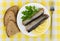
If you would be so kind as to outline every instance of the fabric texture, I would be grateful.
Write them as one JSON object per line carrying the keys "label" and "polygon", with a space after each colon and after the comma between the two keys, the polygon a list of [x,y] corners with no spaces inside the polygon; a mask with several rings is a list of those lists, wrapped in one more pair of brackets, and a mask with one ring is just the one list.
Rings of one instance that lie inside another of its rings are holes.
{"label": "fabric texture", "polygon": [[50,8],[50,4],[49,6],[50,0],[0,0],[0,41],[56,41],[60,41],[60,1],[58,0],[54,0],[55,5],[54,3],[55,10],[53,14],[53,23],[52,36],[52,40],[50,38],[50,28],[43,34],[41,36],[35,37],[30,37],[25,35],[21,33],[18,33],[13,36],[9,38],[7,37],[6,32],[6,26],[5,28],[3,21],[4,21],[3,17],[4,18],[5,11],[10,7],[15,5],[19,5],[17,6],[21,7],[26,4],[31,3],[39,3],[43,5],[49,10]]}

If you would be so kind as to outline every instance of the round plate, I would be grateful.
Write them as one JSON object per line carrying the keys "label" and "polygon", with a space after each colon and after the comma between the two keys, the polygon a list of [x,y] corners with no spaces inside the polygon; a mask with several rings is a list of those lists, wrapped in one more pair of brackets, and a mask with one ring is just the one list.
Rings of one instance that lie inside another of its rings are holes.
{"label": "round plate", "polygon": [[[37,3],[30,3],[24,6],[19,11],[17,16],[17,24],[21,32],[26,35],[29,35],[29,36],[38,36],[44,33],[44,32],[46,32],[46,30],[49,28],[50,25],[50,15],[48,11],[43,5]],[[44,14],[48,14],[49,15],[49,18],[47,19],[47,21],[44,27],[41,26],[40,28],[39,27],[35,31],[34,30],[29,33],[26,30],[25,26],[22,24],[22,20],[21,17],[23,16],[22,11],[24,11],[25,10],[25,6],[34,6],[38,8],[44,8]],[[40,29],[40,30],[39,30]],[[38,30],[39,30],[39,31]]]}

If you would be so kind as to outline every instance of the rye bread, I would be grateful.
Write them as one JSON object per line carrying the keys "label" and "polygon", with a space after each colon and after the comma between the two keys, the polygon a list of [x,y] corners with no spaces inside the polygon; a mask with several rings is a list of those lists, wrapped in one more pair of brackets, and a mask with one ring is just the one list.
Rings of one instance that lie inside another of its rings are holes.
{"label": "rye bread", "polygon": [[5,14],[4,21],[5,26],[7,26],[8,22],[11,20],[15,22],[16,22],[16,19],[14,13],[15,12],[9,11]]}
{"label": "rye bread", "polygon": [[11,11],[13,11],[16,17],[19,9],[18,6],[14,5],[16,6],[13,6],[9,8],[8,9],[6,12]]}
{"label": "rye bread", "polygon": [[[11,6],[13,7],[8,8],[6,12],[5,11],[4,20],[4,24],[6,27],[6,32],[9,37],[19,32],[20,31],[17,25],[17,20],[16,22],[17,14],[19,9],[18,6]],[[12,32],[11,33],[11,31],[12,31]]]}
{"label": "rye bread", "polygon": [[[18,6],[15,5],[15,6],[13,6],[7,9],[7,11],[5,12],[5,15],[4,15],[4,25],[6,26],[9,20],[9,19],[7,19],[8,17],[7,16],[9,16],[9,13],[11,17],[11,20],[13,20],[14,22],[16,22],[17,14],[19,9]],[[13,19],[12,17],[14,17]],[[10,13],[11,12],[11,14]],[[14,14],[14,15],[13,15]],[[10,17],[9,17],[10,18]],[[7,19],[7,20],[6,19]],[[6,22],[7,22],[7,23]]]}
{"label": "rye bread", "polygon": [[7,34],[9,37],[19,32],[20,31],[18,27],[15,23],[16,22],[10,21],[9,22],[7,26],[7,29],[6,30]]}

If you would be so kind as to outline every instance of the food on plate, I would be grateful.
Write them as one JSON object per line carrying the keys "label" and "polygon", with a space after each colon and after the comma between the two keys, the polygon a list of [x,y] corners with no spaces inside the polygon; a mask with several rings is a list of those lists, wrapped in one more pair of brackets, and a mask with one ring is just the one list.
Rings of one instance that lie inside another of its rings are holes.
{"label": "food on plate", "polygon": [[[4,16],[4,25],[5,25],[7,30],[7,34],[9,37],[19,32],[19,31],[16,20],[18,11],[19,10],[18,6],[13,6],[9,8],[8,8]],[[12,31],[12,32],[11,33],[11,31]]]}
{"label": "food on plate", "polygon": [[47,14],[45,14],[41,16],[32,22],[26,26],[25,26],[28,32],[32,31],[33,30],[41,24],[43,24],[45,20],[49,17]]}
{"label": "food on plate", "polygon": [[25,25],[27,25],[32,22],[38,18],[42,15],[43,15],[44,11],[44,9],[42,7],[38,12],[29,19],[27,19],[24,21],[21,22]]}
{"label": "food on plate", "polygon": [[6,31],[6,32],[8,36],[9,37],[19,32],[19,28],[17,26],[15,22],[11,21],[10,20],[7,26]]}
{"label": "food on plate", "polygon": [[27,9],[24,11],[22,11],[23,16],[21,17],[22,19],[22,23],[25,27],[28,32],[32,31],[33,30],[39,26],[39,25],[44,23],[44,21],[48,19],[49,16],[46,14],[44,14],[44,9],[42,8],[38,8],[34,6],[26,6],[25,8]]}

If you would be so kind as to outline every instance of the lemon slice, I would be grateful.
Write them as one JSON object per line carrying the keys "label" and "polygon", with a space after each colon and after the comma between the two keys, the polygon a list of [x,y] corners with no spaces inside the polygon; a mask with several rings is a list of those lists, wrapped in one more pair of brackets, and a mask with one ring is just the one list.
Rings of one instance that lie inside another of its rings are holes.
{"label": "lemon slice", "polygon": [[44,32],[47,26],[48,22],[48,20],[46,20],[34,30],[31,32],[37,35],[39,35]]}

